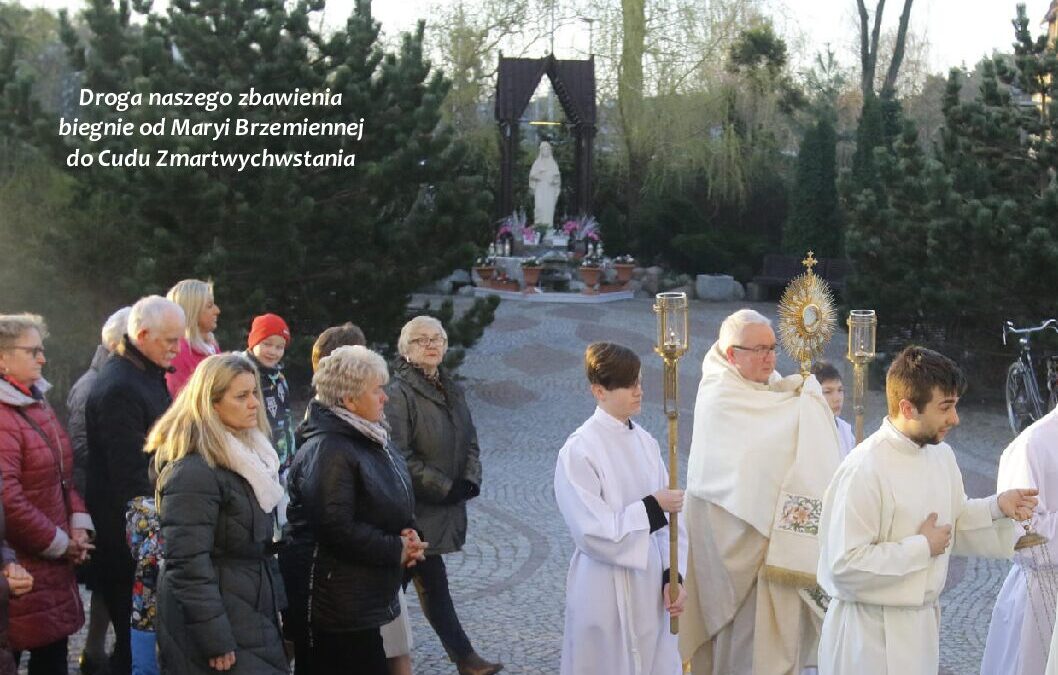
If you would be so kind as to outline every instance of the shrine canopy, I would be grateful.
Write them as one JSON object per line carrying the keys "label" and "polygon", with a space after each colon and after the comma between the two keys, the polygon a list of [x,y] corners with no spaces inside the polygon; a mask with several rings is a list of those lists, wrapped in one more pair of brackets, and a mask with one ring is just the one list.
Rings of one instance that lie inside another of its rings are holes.
{"label": "shrine canopy", "polygon": [[509,215],[513,210],[512,176],[519,142],[519,125],[521,117],[544,74],[548,77],[565,114],[572,125],[575,139],[575,173],[573,197],[574,212],[578,215],[590,214],[591,196],[593,143],[596,130],[596,92],[593,56],[586,60],[561,60],[549,55],[538,59],[501,57],[498,71],[495,113],[501,136],[501,162],[499,200],[499,212],[501,216]]}

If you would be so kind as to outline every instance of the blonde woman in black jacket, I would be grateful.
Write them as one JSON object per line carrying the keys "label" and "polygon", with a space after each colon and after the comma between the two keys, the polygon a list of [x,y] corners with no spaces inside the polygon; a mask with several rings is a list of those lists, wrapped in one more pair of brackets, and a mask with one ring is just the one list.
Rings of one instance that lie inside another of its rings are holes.
{"label": "blonde woman in black jacket", "polygon": [[280,632],[279,611],[282,604],[282,584],[271,550],[273,513],[284,492],[278,477],[279,460],[270,444],[256,370],[251,362],[239,354],[212,355],[201,362],[172,406],[151,429],[145,449],[154,454],[154,467],[158,472],[158,508],[164,552],[158,583],[156,626],[160,673],[187,674],[221,671],[259,675],[276,675],[289,672]]}
{"label": "blonde woman in black jacket", "polygon": [[290,497],[284,547],[279,558],[289,593],[288,624],[295,642],[296,673],[346,674],[354,663],[358,674],[384,675],[388,672],[380,627],[399,616],[398,592],[404,569],[423,559],[427,544],[421,541],[414,527],[414,496],[410,477],[399,450],[393,447],[382,421],[388,372],[383,357],[361,346],[345,346],[321,360],[313,381],[317,394],[298,433],[304,439],[288,475]]}

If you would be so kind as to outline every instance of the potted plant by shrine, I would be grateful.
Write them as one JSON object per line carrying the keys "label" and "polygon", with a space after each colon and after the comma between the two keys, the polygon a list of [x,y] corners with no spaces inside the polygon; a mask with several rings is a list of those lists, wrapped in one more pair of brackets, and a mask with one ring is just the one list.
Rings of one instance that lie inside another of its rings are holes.
{"label": "potted plant by shrine", "polygon": [[586,255],[581,264],[580,271],[581,278],[588,292],[592,292],[597,286],[601,278],[602,272],[602,258],[596,254]]}
{"label": "potted plant by shrine", "polygon": [[613,261],[613,266],[616,271],[616,281],[623,284],[630,281],[635,267],[635,259],[630,255],[617,256]]}
{"label": "potted plant by shrine", "polygon": [[527,292],[532,288],[536,287],[539,281],[543,268],[542,262],[537,257],[530,257],[525,259],[521,262],[521,266],[524,280],[523,289]]}
{"label": "potted plant by shrine", "polygon": [[488,255],[477,258],[474,265],[474,270],[483,282],[487,282],[491,281],[495,273],[495,260],[493,256]]}

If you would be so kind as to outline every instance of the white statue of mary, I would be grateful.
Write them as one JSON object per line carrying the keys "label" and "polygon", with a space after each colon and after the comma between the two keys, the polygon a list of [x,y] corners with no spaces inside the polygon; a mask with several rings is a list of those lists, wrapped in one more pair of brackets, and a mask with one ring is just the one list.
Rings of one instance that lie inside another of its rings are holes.
{"label": "white statue of mary", "polygon": [[561,178],[559,168],[552,154],[551,146],[548,142],[544,141],[540,143],[538,155],[531,168],[529,179],[530,188],[534,194],[534,201],[533,224],[544,224],[551,228],[554,221],[554,213],[561,186]]}

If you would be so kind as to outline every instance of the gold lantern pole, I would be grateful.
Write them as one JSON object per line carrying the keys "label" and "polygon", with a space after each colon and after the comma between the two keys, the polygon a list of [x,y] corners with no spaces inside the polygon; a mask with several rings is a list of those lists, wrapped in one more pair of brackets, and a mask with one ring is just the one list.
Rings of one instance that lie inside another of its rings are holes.
{"label": "gold lantern pole", "polygon": [[864,434],[864,423],[865,401],[867,386],[867,366],[876,357],[876,336],[877,318],[874,310],[852,310],[847,320],[849,333],[847,358],[853,367],[853,408],[855,416],[855,439],[857,444],[862,442]]}
{"label": "gold lantern pole", "polygon": [[[664,360],[664,411],[668,421],[668,445],[669,489],[678,489],[678,457],[677,453],[679,404],[678,385],[678,361],[687,352],[689,343],[688,320],[688,302],[686,292],[670,292],[656,294],[653,309],[657,316],[657,339],[654,350]],[[670,554],[669,580],[670,601],[675,602],[678,597],[678,546],[678,513],[669,513]],[[670,633],[678,634],[678,617],[670,617]]]}

